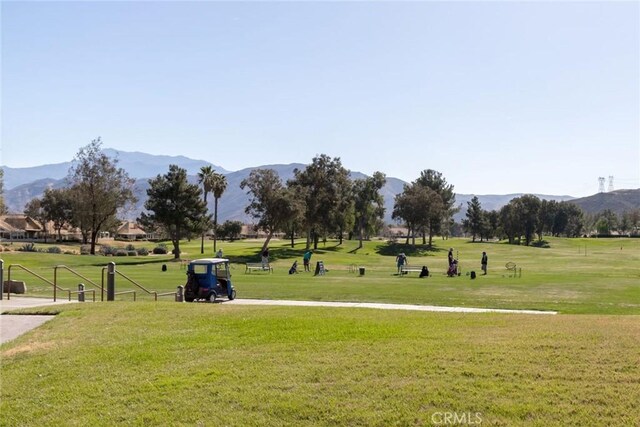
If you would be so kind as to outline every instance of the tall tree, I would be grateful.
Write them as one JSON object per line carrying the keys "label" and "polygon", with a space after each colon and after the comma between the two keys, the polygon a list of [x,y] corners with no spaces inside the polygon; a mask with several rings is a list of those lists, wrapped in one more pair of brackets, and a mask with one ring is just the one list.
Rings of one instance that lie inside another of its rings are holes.
{"label": "tall tree", "polygon": [[472,241],[475,242],[476,236],[481,234],[483,223],[483,214],[481,205],[479,200],[477,196],[473,196],[471,200],[467,202],[466,220],[464,223],[464,227],[466,231],[472,233]]}
{"label": "tall tree", "polygon": [[355,222],[356,229],[359,239],[359,244],[358,249],[363,248],[363,237],[365,232],[373,232],[375,227],[378,223],[378,220],[384,218],[384,200],[380,192],[386,182],[386,178],[384,174],[380,172],[375,172],[372,177],[361,179],[356,179],[353,184],[353,191]]}
{"label": "tall tree", "polygon": [[314,247],[316,250],[320,234],[326,236],[330,232],[339,232],[343,224],[339,224],[344,217],[338,212],[345,207],[344,200],[351,193],[351,181],[349,177],[349,171],[343,167],[339,158],[331,158],[324,154],[315,157],[312,162],[303,170],[294,170],[295,178],[289,182],[289,187],[298,186],[305,188],[306,202],[305,224],[307,231],[307,248],[310,244],[310,238],[313,238]]}
{"label": "tall tree", "polygon": [[500,227],[503,235],[507,237],[509,244],[514,244],[516,236],[520,236],[520,229],[518,219],[516,214],[514,205],[512,203],[508,203],[500,208],[499,214],[500,220]]}
{"label": "tall tree", "polygon": [[207,214],[206,204],[201,198],[201,191],[198,185],[188,183],[186,170],[176,165],[170,165],[169,170],[165,175],[160,175],[149,181],[150,187],[147,191],[148,198],[144,206],[150,213],[142,213],[138,221],[145,226],[160,225],[170,237],[174,248],[173,252],[176,259],[180,259],[180,240],[185,237],[202,233],[210,223],[210,218]]}
{"label": "tall tree", "polygon": [[44,243],[47,243],[48,231],[48,222],[46,218],[46,214],[42,206],[41,199],[39,198],[34,198],[25,205],[24,214],[36,220],[42,225],[44,233]]}
{"label": "tall tree", "polygon": [[55,230],[58,236],[58,241],[62,241],[61,232],[62,228],[70,224],[74,218],[73,207],[73,200],[74,196],[71,189],[66,188],[62,188],[60,189],[47,189],[43,195],[41,202],[41,205],[45,215],[45,219],[52,222]]}
{"label": "tall tree", "polygon": [[[198,181],[203,187],[203,197],[205,208],[207,205],[207,197],[208,193],[212,191],[215,171],[211,165],[202,166],[198,174]],[[203,231],[201,238],[201,254],[205,253],[204,252],[204,244],[205,232]]]}
{"label": "tall tree", "polygon": [[214,213],[213,222],[214,244],[214,253],[217,249],[217,238],[218,216],[218,205],[219,201],[223,194],[226,190],[227,186],[227,181],[225,176],[218,173],[214,173],[214,178],[212,181],[212,191],[214,198]]}
{"label": "tall tree", "polygon": [[[432,204],[432,209],[428,228],[429,236],[429,244],[431,246],[433,235],[441,232],[442,224],[448,224],[450,219],[459,210],[455,205],[455,197],[454,186],[448,183],[441,173],[434,170],[428,169],[421,172],[420,177],[415,181],[417,185],[421,185],[430,189],[438,195],[440,199],[439,204],[434,200]],[[439,205],[439,209],[434,208]]]}
{"label": "tall tree", "polygon": [[256,169],[251,172],[249,176],[241,182],[240,187],[243,191],[247,187],[247,192],[250,196],[250,204],[246,207],[245,212],[258,220],[258,227],[267,233],[267,237],[260,252],[266,250],[274,233],[285,228],[286,223],[295,215],[295,208],[290,205],[290,191],[283,184],[277,172],[272,169]]}
{"label": "tall tree", "polygon": [[[404,220],[408,229],[407,244],[411,235],[413,244],[415,245],[415,237],[419,232],[423,237],[423,243],[426,243],[424,239],[425,230],[430,229],[432,223],[440,221],[442,211],[443,207],[441,198],[434,190],[414,182],[409,185],[405,185],[402,193],[396,195],[392,217],[394,220]],[[432,245],[431,232],[430,234],[429,245]]]}
{"label": "tall tree", "polygon": [[108,224],[114,222],[118,211],[136,200],[133,193],[134,182],[123,169],[117,167],[118,159],[111,159],[105,154],[101,152],[101,141],[99,137],[88,145],[80,149],[75,158],[74,165],[70,170],[68,178],[75,190],[74,207],[74,213],[82,216],[82,220],[90,234],[91,242],[90,254],[95,254],[95,247],[99,233]]}

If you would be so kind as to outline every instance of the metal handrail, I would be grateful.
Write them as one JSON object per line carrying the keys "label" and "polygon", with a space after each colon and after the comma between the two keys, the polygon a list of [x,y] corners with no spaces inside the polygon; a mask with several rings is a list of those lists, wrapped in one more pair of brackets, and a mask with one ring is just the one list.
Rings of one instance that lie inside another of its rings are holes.
{"label": "metal handrail", "polygon": [[[69,293],[72,292],[68,289],[65,289],[60,287],[55,283],[45,278],[23,266],[19,264],[11,264],[8,268],[8,276],[7,280],[11,281],[11,268],[14,267],[19,268],[28,273],[53,286],[53,299],[55,303],[57,296],[57,290],[65,291]],[[9,290],[8,288],[7,295],[7,299],[10,299]]]}
{"label": "metal handrail", "polygon": [[148,294],[153,294],[155,298],[155,301],[157,301],[158,294],[157,291],[150,291],[132,279],[117,270],[115,270],[115,272],[130,282],[144,291]]}
{"label": "metal handrail", "polygon": [[78,277],[79,277],[85,281],[88,282],[95,287],[99,289],[100,289],[100,286],[98,285],[90,279],[80,274],[74,270],[64,265],[58,265],[54,266],[54,283],[58,284],[57,283],[57,270],[58,268],[62,268],[74,274]]}
{"label": "metal handrail", "polygon": [[177,292],[173,291],[174,292],[157,293],[157,297],[169,296],[171,295],[175,297],[177,297]]}
{"label": "metal handrail", "polygon": [[133,293],[133,301],[136,301],[136,291],[134,290],[129,290],[127,291],[123,291],[114,293],[114,295],[118,295],[123,294]]}
{"label": "metal handrail", "polygon": [[89,289],[91,290],[73,291],[69,291],[69,301],[71,301],[71,294],[76,294],[87,293],[89,292],[93,294],[93,302],[97,301],[96,300],[96,298],[95,294],[96,290],[94,289]]}

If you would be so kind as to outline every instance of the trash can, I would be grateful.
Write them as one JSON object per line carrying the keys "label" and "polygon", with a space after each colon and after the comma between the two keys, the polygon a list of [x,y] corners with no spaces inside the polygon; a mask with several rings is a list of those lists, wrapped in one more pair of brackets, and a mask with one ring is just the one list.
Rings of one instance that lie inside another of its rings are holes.
{"label": "trash can", "polygon": [[166,264],[163,264],[161,269],[162,269],[163,272],[166,272],[167,271],[167,267]]}
{"label": "trash can", "polygon": [[359,267],[359,273],[361,276],[365,275],[365,268],[363,267]]}

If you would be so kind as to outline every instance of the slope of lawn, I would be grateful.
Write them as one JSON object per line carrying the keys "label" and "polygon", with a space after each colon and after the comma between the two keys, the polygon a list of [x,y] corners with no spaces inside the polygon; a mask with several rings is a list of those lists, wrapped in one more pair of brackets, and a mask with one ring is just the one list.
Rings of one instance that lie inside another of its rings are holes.
{"label": "slope of lawn", "polygon": [[40,328],[1,346],[1,426],[169,425],[200,426],[338,426],[441,425],[445,416],[474,421],[476,425],[531,426],[601,425],[622,426],[639,425],[640,377],[640,316],[460,314],[387,311],[383,310],[240,306],[232,304],[187,304],[121,301],[113,303],[81,304],[37,310],[61,313]]}

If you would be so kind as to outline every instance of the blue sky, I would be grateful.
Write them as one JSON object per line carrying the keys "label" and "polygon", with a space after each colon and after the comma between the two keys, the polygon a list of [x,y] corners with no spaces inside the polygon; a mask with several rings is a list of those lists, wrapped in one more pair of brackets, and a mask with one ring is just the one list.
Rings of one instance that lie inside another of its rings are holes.
{"label": "blue sky", "polygon": [[106,148],[199,158],[232,170],[272,163],[308,162],[319,153],[341,158],[345,168],[370,174],[376,171],[411,182],[426,168],[439,170],[458,193],[497,194],[520,192],[580,196],[597,193],[599,176],[613,175],[615,188],[640,188],[640,3],[633,2],[33,2],[1,2],[2,41],[2,166],[21,167],[69,161],[81,147],[100,135]]}

